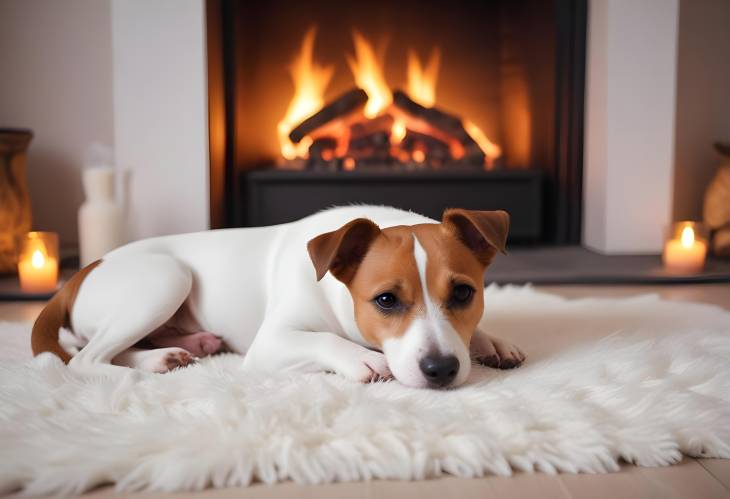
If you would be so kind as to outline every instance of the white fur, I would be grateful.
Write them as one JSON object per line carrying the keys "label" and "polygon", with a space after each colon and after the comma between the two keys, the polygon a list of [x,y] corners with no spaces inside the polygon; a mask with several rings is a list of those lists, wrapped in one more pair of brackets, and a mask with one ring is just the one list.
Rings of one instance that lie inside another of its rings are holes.
{"label": "white fur", "polygon": [[184,304],[190,312],[185,329],[210,331],[219,336],[238,353],[247,353],[244,363],[247,368],[264,372],[299,371],[303,372],[334,371],[353,380],[367,380],[374,376],[389,376],[388,363],[381,353],[371,351],[363,339],[355,321],[352,300],[346,287],[328,273],[319,283],[307,251],[307,242],[320,234],[335,230],[355,218],[368,217],[382,227],[436,222],[420,215],[387,207],[353,206],[331,209],[289,224],[267,227],[223,230],[163,237],[139,241],[113,251],[82,282],[71,316],[74,332],[89,342],[69,363],[78,371],[102,373],[120,369],[109,365],[111,359],[130,359],[128,366],[157,365],[166,352],[160,352],[159,362],[135,362],[135,355],[125,355],[125,351],[166,322]]}
{"label": "white fur", "polygon": [[26,494],[59,494],[80,492],[102,482],[113,481],[118,490],[156,489],[170,491],[246,485],[256,480],[272,483],[288,479],[308,483],[386,478],[411,480],[447,474],[469,477],[492,473],[508,475],[514,470],[581,472],[617,471],[619,457],[646,467],[677,463],[682,454],[730,458],[730,313],[715,307],[663,301],[652,295],[623,300],[605,299],[566,300],[524,288],[490,288],[486,290],[488,311],[485,329],[529,347],[529,361],[518,370],[504,371],[475,367],[464,387],[447,391],[415,390],[394,382],[365,385],[327,374],[269,376],[242,370],[240,357],[232,354],[203,360],[200,364],[161,375],[125,370],[103,378],[75,372],[47,353],[29,362],[29,326],[0,325],[0,491],[24,486]]}

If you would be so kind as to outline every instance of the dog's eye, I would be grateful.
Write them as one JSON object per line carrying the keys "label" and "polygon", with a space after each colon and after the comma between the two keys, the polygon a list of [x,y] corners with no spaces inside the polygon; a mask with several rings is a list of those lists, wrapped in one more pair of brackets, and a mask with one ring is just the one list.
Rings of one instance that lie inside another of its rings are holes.
{"label": "dog's eye", "polygon": [[392,293],[386,292],[388,293],[383,293],[375,297],[374,301],[377,306],[381,309],[385,311],[391,311],[396,308],[399,304],[397,297]]}
{"label": "dog's eye", "polygon": [[474,293],[474,289],[470,286],[465,284],[458,284],[453,287],[450,299],[452,306],[463,306],[469,303],[472,298]]}

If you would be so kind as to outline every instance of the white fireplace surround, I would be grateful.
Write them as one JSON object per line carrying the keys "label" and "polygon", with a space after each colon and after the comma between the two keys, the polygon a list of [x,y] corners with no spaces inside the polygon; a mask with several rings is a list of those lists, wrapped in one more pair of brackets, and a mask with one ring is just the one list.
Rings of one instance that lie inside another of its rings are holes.
{"label": "white fireplace surround", "polygon": [[[68,171],[80,168],[83,151],[91,140],[108,141],[114,148],[118,165],[132,170],[131,239],[208,228],[209,220],[207,85],[205,0],[68,0],[61,6],[54,0],[6,0],[0,7],[0,26],[8,43],[0,45],[0,60],[11,60],[20,76],[0,80],[0,126],[27,126],[37,130],[29,157],[36,226],[60,231],[65,242],[76,241],[75,211],[80,203],[79,178],[54,173],[49,151],[61,151]],[[708,13],[709,6],[728,17],[730,9],[713,0],[590,0],[586,98],[586,138],[584,152],[584,212],[583,243],[604,253],[659,253],[665,228],[673,218],[675,134],[680,9],[705,9],[703,21],[695,24],[706,30],[719,15]],[[74,103],[75,115],[48,108],[32,108],[33,103],[58,99],[60,85],[64,100]],[[697,148],[709,151],[713,133],[730,128],[727,117],[724,122],[715,118],[713,130],[704,129],[710,144],[698,143]],[[55,48],[55,56],[30,46],[30,42]],[[700,202],[693,200],[690,215],[698,216]],[[713,61],[722,61],[729,49],[721,49]],[[84,47],[93,51],[80,67]],[[54,31],[38,23],[54,21]],[[698,199],[702,186],[694,186],[694,197]],[[725,21],[716,21],[715,37]],[[716,86],[714,95],[721,95],[722,86]],[[685,169],[684,178],[695,176]],[[38,205],[52,199],[51,206]],[[78,39],[71,44],[71,31]],[[723,64],[705,64],[707,69]],[[90,96],[96,100],[84,107]],[[96,30],[86,29],[92,22]]]}

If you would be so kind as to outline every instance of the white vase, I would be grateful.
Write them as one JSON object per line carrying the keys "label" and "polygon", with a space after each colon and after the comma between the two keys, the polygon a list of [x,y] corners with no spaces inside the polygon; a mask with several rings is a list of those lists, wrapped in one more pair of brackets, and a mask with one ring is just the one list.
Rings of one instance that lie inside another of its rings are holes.
{"label": "white vase", "polygon": [[110,167],[92,167],[84,170],[82,174],[82,182],[86,198],[79,211],[78,217],[79,235],[80,262],[82,268],[101,258],[108,252],[125,243],[126,235],[123,210],[115,197],[115,170]]}

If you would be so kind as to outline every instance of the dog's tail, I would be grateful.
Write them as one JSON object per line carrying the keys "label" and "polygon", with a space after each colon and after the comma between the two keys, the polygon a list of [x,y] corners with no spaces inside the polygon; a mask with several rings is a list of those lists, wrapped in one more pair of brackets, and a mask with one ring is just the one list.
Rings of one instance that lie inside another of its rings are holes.
{"label": "dog's tail", "polygon": [[33,326],[31,340],[32,351],[34,356],[44,352],[50,352],[61,358],[65,364],[71,360],[71,355],[63,349],[59,342],[59,328],[64,327],[70,327],[70,314],[80,286],[85,278],[102,260],[97,260],[79,271],[55,294],[40,313]]}

